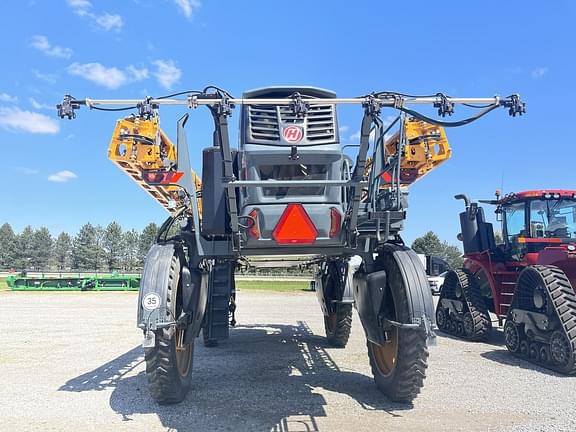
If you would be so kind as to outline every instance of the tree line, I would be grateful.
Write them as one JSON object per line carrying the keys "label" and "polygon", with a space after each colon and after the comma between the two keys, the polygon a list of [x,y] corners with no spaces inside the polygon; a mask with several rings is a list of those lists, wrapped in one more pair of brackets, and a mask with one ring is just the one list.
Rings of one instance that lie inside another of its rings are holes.
{"label": "tree line", "polygon": [[156,237],[159,227],[154,223],[150,223],[140,232],[134,229],[125,230],[116,222],[112,222],[106,227],[89,223],[84,224],[74,236],[64,232],[60,233],[57,237],[53,237],[46,227],[34,228],[28,225],[19,233],[15,233],[10,224],[4,223],[0,228],[0,269],[5,269],[47,271],[51,270],[64,271],[68,270],[89,271],[134,271],[142,268],[145,256]]}
{"label": "tree line", "polygon": [[441,241],[439,237],[432,231],[429,231],[422,236],[414,240],[411,247],[417,253],[438,256],[448,262],[448,263],[452,269],[456,269],[462,267],[463,263],[462,253],[458,247],[450,244],[445,241]]}

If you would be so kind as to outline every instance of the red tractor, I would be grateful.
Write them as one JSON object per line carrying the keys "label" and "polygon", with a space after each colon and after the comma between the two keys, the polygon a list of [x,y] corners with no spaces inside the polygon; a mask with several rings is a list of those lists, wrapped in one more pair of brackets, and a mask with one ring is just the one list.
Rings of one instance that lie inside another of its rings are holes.
{"label": "red tractor", "polygon": [[553,370],[566,374],[576,374],[576,248],[576,190],[539,190],[508,194],[502,198],[497,192],[496,200],[480,200],[481,203],[495,205],[497,218],[502,224],[503,244],[496,245],[492,224],[485,221],[484,209],[464,195],[454,197],[465,201],[466,210],[460,214],[461,231],[459,238],[463,243],[465,260],[463,268],[448,273],[443,284],[436,312],[437,323],[440,330],[469,340],[486,340],[491,330],[492,324],[490,312],[496,315],[500,326],[504,322],[504,338],[508,350],[514,354]]}

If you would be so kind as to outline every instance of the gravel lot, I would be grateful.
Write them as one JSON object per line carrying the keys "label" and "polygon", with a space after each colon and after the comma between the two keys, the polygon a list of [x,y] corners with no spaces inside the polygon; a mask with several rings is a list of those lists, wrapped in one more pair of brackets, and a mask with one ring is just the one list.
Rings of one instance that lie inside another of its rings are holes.
{"label": "gravel lot", "polygon": [[356,315],[349,345],[345,350],[329,348],[324,344],[322,318],[313,293],[269,293],[243,291],[239,293],[238,325],[229,341],[209,350],[197,341],[194,366],[195,384],[186,401],[177,406],[163,407],[156,405],[148,394],[139,332],[135,327],[136,293],[42,293],[0,292],[0,431],[86,430],[109,431],[137,430],[218,431],[228,430],[251,431],[410,431],[565,430],[576,431],[576,377],[564,377],[511,357],[502,345],[501,332],[496,332],[490,344],[468,343],[440,336],[436,347],[432,348],[425,388],[412,407],[390,403],[376,389],[371,379],[363,333]]}

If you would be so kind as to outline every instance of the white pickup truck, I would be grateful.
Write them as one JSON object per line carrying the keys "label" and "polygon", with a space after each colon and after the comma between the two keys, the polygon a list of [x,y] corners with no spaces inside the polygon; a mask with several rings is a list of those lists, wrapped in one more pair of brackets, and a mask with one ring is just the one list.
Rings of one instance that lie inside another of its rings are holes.
{"label": "white pickup truck", "polygon": [[417,254],[425,268],[432,294],[439,295],[446,273],[450,270],[449,264],[443,259],[437,256],[431,255]]}

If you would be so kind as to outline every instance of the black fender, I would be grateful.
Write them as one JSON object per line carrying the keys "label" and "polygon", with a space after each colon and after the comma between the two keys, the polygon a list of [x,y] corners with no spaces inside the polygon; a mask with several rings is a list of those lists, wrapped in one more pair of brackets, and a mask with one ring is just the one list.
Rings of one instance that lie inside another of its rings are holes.
{"label": "black fender", "polygon": [[428,337],[433,338],[432,328],[435,324],[434,304],[425,270],[420,260],[415,252],[404,246],[390,244],[384,246],[375,262],[376,271],[371,273],[360,271],[354,276],[354,295],[357,309],[367,337],[371,341],[380,345],[384,343],[383,325],[381,317],[382,306],[389,300],[386,296],[386,283],[400,283],[404,286],[409,308],[410,322],[397,323],[406,327],[420,328],[427,332]]}
{"label": "black fender", "polygon": [[416,253],[408,247],[395,245],[385,245],[384,250],[388,252],[395,261],[401,270],[401,274],[405,285],[407,289],[409,304],[413,321],[417,321],[426,316],[432,325],[436,326],[433,298],[424,266]]}
{"label": "black fender", "polygon": [[172,258],[176,253],[176,249],[173,243],[153,244],[146,256],[139,289],[138,303],[137,324],[139,328],[145,329],[150,318],[152,311],[145,309],[143,303],[145,299],[150,298],[148,294],[157,294],[158,298],[156,299],[159,303],[154,310],[166,310],[166,306],[170,267]]}
{"label": "black fender", "polygon": [[[186,336],[188,340],[199,335],[206,307],[208,289],[207,274],[197,269],[189,269],[183,254],[174,243],[153,244],[146,256],[139,289],[137,322],[139,328],[146,329],[149,320],[163,315],[154,312],[157,311],[166,311],[167,304],[169,276],[172,257],[176,255],[180,261],[180,288],[182,292],[183,310],[190,314]],[[149,294],[156,294],[157,307],[152,311],[144,307],[144,302]],[[174,321],[180,317],[173,317]]]}

